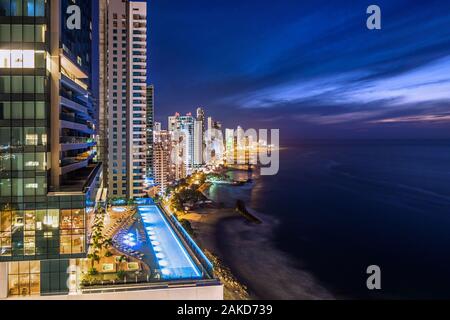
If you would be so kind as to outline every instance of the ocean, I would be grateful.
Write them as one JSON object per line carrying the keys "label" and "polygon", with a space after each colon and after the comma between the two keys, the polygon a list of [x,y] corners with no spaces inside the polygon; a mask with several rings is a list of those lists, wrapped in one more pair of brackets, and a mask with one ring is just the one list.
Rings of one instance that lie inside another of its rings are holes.
{"label": "ocean", "polygon": [[[272,245],[289,260],[294,267],[311,275],[317,283],[338,298],[358,299],[363,298],[450,298],[450,141],[311,141],[284,148],[280,155],[280,172],[274,176],[263,176],[253,173],[254,183],[241,187],[220,185],[210,188],[210,194],[213,199],[232,207],[237,199],[245,200],[248,206],[257,213],[277,220],[270,240]],[[366,270],[371,264],[381,267],[381,290],[369,291],[366,285],[367,275]],[[233,172],[237,178],[247,177],[247,172]],[[260,297],[271,298],[270,293],[259,293]],[[284,280],[288,283],[291,275],[289,271]],[[239,273],[239,265],[234,265],[234,269]]]}

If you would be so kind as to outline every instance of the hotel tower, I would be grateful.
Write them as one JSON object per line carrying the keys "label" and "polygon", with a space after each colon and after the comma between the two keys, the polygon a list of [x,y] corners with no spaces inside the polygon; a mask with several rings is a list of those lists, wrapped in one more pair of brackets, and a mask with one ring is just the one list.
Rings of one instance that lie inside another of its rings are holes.
{"label": "hotel tower", "polygon": [[[101,164],[96,162],[96,143],[94,139],[96,133],[95,108],[91,92],[92,85],[91,72],[91,46],[92,40],[91,1],[84,1],[81,12],[69,10],[75,3],[69,0],[1,0],[0,5],[0,298],[19,296],[67,294],[71,289],[69,267],[75,260],[86,256],[87,246],[87,225],[101,181]],[[67,21],[73,16],[67,11],[75,13],[75,28],[69,28]]]}
{"label": "hotel tower", "polygon": [[146,2],[142,2],[122,0],[102,0],[100,12],[100,31],[106,33],[100,35],[100,54],[105,54],[106,58],[101,58],[100,69],[105,71],[106,76],[101,76],[100,85],[103,95],[100,102],[101,106],[100,121],[103,125],[104,135],[107,141],[103,141],[104,146],[103,159],[107,167],[106,178],[109,197],[117,198],[133,198],[145,196],[144,185],[146,177],[147,147],[147,126],[146,122],[147,112],[146,86],[147,72],[147,38],[146,34],[147,20],[147,11]]}

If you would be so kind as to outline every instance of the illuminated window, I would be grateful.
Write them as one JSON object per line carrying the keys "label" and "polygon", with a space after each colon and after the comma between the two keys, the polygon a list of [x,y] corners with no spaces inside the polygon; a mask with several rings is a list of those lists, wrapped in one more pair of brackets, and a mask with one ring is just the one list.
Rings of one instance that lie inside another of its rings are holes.
{"label": "illuminated window", "polygon": [[10,211],[4,210],[6,211],[0,211],[0,256],[11,256],[12,250],[12,215],[11,211]]}
{"label": "illuminated window", "polygon": [[10,296],[21,296],[40,295],[40,261],[23,261],[21,262],[13,262],[9,263],[8,286]]}
{"label": "illuminated window", "polygon": [[0,50],[0,68],[10,68],[11,64],[10,59],[11,61],[10,50]]}
{"label": "illuminated window", "polygon": [[38,135],[36,134],[26,134],[26,145],[32,145],[37,146],[38,144]]}
{"label": "illuminated window", "polygon": [[2,49],[0,52],[0,68],[35,68],[35,50],[6,50]]}
{"label": "illuminated window", "polygon": [[83,209],[79,209],[75,210],[61,210],[60,229],[60,254],[74,254],[83,253],[85,250],[85,232],[84,225],[85,215]]}

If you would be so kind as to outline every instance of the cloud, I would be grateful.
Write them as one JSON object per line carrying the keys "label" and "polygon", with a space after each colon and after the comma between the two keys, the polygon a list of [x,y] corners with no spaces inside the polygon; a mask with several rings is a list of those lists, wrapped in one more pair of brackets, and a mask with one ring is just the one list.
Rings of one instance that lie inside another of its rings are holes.
{"label": "cloud", "polygon": [[433,114],[427,115],[409,116],[383,119],[372,121],[372,123],[398,123],[419,122],[445,122],[443,123],[449,122],[450,124],[450,113],[448,114]]}
{"label": "cloud", "polygon": [[[416,121],[431,126],[445,122],[450,99],[450,2],[436,1],[378,0],[382,9],[383,29],[376,32],[368,31],[365,22],[367,4],[363,2],[345,1],[294,1],[284,0],[276,3],[264,0],[258,2],[243,0],[238,3],[221,2],[220,6],[204,0],[188,5],[184,1],[174,0],[177,6],[160,3],[165,11],[153,20],[160,24],[153,30],[164,30],[164,36],[154,37],[154,75],[164,80],[165,87],[158,90],[158,106],[168,105],[172,114],[175,108],[187,111],[202,104],[211,115],[227,123],[273,122],[277,125],[298,128],[301,121],[305,126],[316,126],[318,134],[329,127],[346,129],[372,127],[385,128],[390,123],[398,123],[413,128]],[[226,11],[228,19],[220,19]]]}

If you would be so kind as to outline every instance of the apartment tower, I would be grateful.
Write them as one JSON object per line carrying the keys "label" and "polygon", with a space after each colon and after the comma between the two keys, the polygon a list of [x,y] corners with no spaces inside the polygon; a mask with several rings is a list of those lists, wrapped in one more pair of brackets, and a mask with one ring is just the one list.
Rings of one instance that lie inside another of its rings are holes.
{"label": "apartment tower", "polygon": [[154,179],[159,191],[164,192],[169,184],[173,179],[173,175],[171,159],[172,143],[171,133],[165,130],[155,131],[154,150],[154,161],[153,165],[154,169]]}
{"label": "apartment tower", "polygon": [[108,0],[106,8],[106,25],[104,29],[106,33],[106,60],[105,58],[107,76],[106,81],[106,107],[108,146],[107,159],[108,175],[108,194],[112,197],[119,197],[134,198],[144,196],[144,186],[146,175],[147,149],[147,101],[146,94],[147,64],[146,58],[147,52],[147,37],[146,33],[147,21],[147,9],[146,2],[119,0]]}
{"label": "apartment tower", "polygon": [[183,178],[193,172],[194,164],[194,118],[190,112],[184,116],[181,116],[178,112],[173,116],[168,117],[168,126],[169,132],[171,132],[174,144],[173,147],[180,150],[180,157],[182,162],[184,166],[184,174],[179,175]]}

